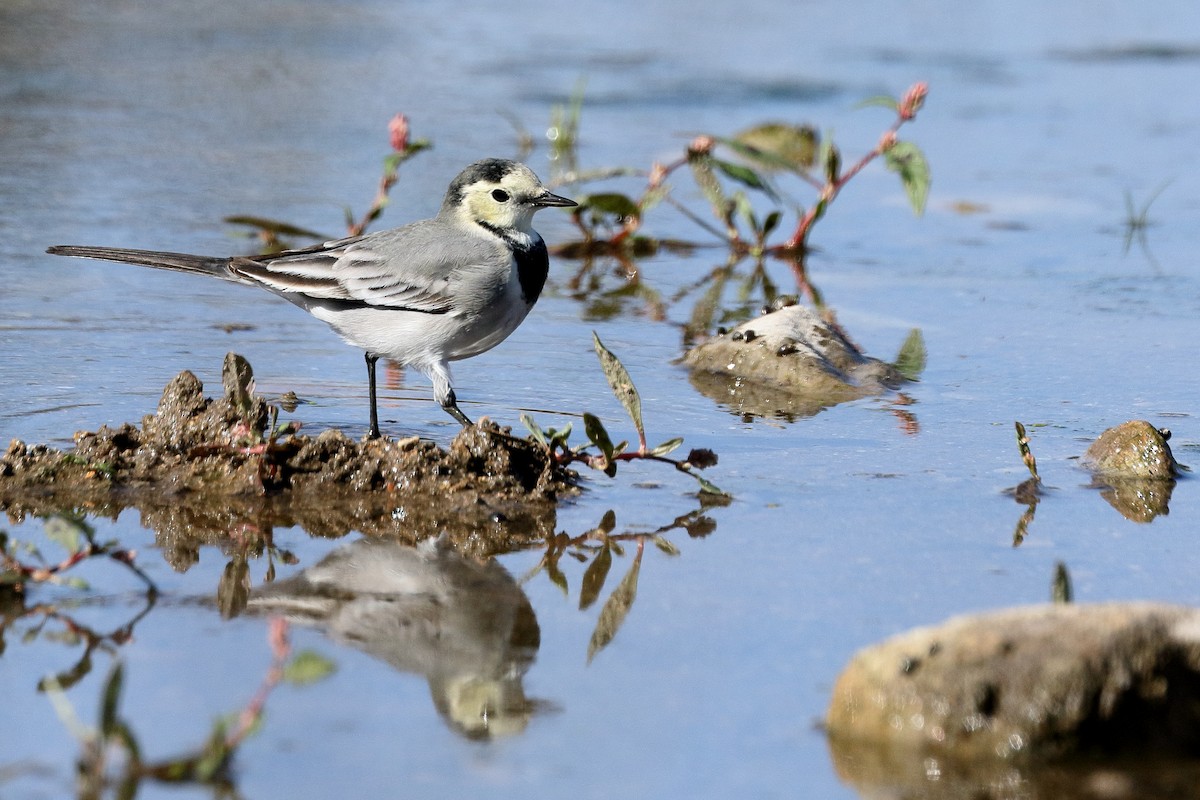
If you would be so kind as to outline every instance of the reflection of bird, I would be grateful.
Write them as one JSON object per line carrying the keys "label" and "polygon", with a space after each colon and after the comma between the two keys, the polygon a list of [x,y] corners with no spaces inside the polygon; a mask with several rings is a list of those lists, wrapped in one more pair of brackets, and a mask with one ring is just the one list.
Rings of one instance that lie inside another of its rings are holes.
{"label": "reflection of bird", "polygon": [[249,599],[248,610],[283,615],[293,622],[321,628],[333,639],[351,645],[404,671],[419,673],[427,678],[435,705],[456,731],[475,739],[523,731],[537,704],[525,697],[522,680],[540,645],[540,632],[530,602],[512,577],[496,562],[479,563],[457,554],[444,537],[412,547],[388,540],[363,539],[333,551],[319,563],[293,577],[258,589]]}
{"label": "reflection of bird", "polygon": [[576,202],[550,193],[527,166],[510,160],[492,159],[475,162],[460,173],[450,185],[437,216],[394,229],[270,255],[222,258],[163,252],[84,246],[54,246],[48,253],[102,259],[213,276],[266,289],[300,306],[335,329],[347,342],[365,350],[369,378],[370,436],[379,437],[375,385],[375,362],[382,356],[414,367],[431,377],[437,402],[463,426],[472,424],[458,407],[447,362],[475,356],[499,344],[517,328],[537,300],[548,273],[548,253],[542,238],[532,227],[532,215],[543,206],[575,206]]}

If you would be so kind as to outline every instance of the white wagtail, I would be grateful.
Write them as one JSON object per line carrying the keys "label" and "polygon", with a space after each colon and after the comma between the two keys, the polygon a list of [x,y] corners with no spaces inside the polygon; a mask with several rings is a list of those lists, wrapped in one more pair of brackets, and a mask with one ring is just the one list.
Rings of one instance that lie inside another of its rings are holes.
{"label": "white wagtail", "polygon": [[57,246],[47,249],[50,254],[95,258],[213,276],[270,290],[327,323],[347,342],[364,350],[369,380],[370,437],[378,438],[375,365],[380,356],[414,367],[431,378],[437,403],[465,427],[473,424],[458,407],[447,362],[478,355],[498,345],[518,327],[537,300],[548,274],[548,251],[541,237],[531,226],[533,214],[543,206],[574,207],[576,202],[549,192],[529,167],[510,160],[486,159],[468,166],[451,182],[438,215],[402,227],[270,255],[219,257],[89,246]]}

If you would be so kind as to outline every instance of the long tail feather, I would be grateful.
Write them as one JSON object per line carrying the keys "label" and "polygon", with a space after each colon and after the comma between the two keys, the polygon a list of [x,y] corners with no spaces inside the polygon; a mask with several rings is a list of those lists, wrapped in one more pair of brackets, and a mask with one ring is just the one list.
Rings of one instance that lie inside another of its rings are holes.
{"label": "long tail feather", "polygon": [[116,262],[136,264],[155,268],[216,276],[229,280],[240,280],[228,270],[229,258],[200,256],[180,253],[89,246],[77,246],[65,245],[49,247],[47,253],[51,254],[107,260]]}

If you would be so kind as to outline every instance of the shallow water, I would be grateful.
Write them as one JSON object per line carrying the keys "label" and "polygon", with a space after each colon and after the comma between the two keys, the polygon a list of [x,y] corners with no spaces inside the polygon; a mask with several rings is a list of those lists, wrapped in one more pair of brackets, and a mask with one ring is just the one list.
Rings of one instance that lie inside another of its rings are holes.
{"label": "shallow water", "polygon": [[[710,477],[736,499],[705,513],[716,527],[702,539],[671,530],[678,557],[645,548],[633,607],[614,640],[588,663],[588,646],[604,600],[634,558],[627,543],[598,602],[579,610],[584,565],[564,557],[567,595],[543,571],[519,586],[535,613],[541,641],[520,682],[530,713],[491,742],[463,736],[429,675],[314,629],[295,629],[295,642],[337,662],[332,679],[271,696],[263,729],[238,752],[234,774],[242,796],[408,795],[413,796],[856,796],[834,771],[818,723],[837,672],[855,650],[896,631],[966,611],[1048,600],[1055,562],[1069,565],[1077,600],[1150,599],[1196,604],[1196,483],[1180,481],[1167,514],[1140,525],[1116,513],[1072,461],[1104,428],[1135,417],[1171,428],[1178,459],[1197,461],[1195,345],[1200,295],[1194,260],[1199,11],[1190,3],[1045,8],[1037,3],[804,5],[693,3],[688,13],[620,2],[584,13],[546,2],[520,9],[469,3],[450,18],[440,7],[382,3],[64,3],[8,2],[0,12],[0,437],[67,446],[74,431],[141,419],[176,372],[190,368],[214,388],[226,350],[245,354],[268,395],[292,389],[310,402],[295,413],[310,432],[334,425],[359,436],[367,423],[361,356],[295,308],[250,290],[168,273],[43,256],[48,244],[87,243],[221,253],[248,249],[220,219],[252,212],[338,235],[345,203],[360,213],[374,192],[389,116],[402,110],[436,148],[405,165],[385,225],[433,213],[447,180],[469,160],[519,151],[506,111],[536,134],[582,75],[588,79],[579,155],[583,166],[646,165],[676,155],[695,131],[726,133],[769,119],[805,120],[833,130],[847,155],[873,145],[888,116],[857,101],[927,79],[931,97],[916,123],[902,131],[928,153],[935,179],[926,216],[912,218],[894,176],[874,166],[852,183],[815,231],[811,274],[847,330],[873,356],[892,358],[910,328],[923,329],[930,360],[902,420],[888,397],[854,402],[797,422],[741,420],[693,390],[675,360],[692,298],[670,305],[667,322],[654,322],[632,301],[615,317],[594,320],[565,287],[577,264],[555,262],[549,294],[508,343],[455,369],[464,410],[515,424],[523,409],[552,425],[588,409],[629,435],[592,354],[591,329],[623,360],[641,389],[651,439],[680,435],[721,455]],[[202,742],[213,717],[239,709],[251,697],[270,659],[261,616],[222,621],[210,599],[238,540],[202,548],[188,572],[174,572],[134,511],[95,525],[131,548],[165,594],[122,645],[96,651],[93,670],[67,696],[90,722],[109,663],[119,655],[128,674],[123,711],[151,757],[170,757]],[[30,631],[30,618],[9,624],[0,671],[7,725],[0,726],[0,774],[5,797],[61,796],[70,790],[76,745],[35,683],[79,659],[81,648]],[[577,537],[614,509],[618,532],[650,532],[700,508],[691,481],[672,472],[634,464],[558,510],[555,528]],[[447,441],[457,427],[432,403],[425,380],[414,374],[385,394],[386,429]],[[141,611],[135,579],[114,567],[91,567],[79,619],[108,631]],[[1049,492],[1017,548],[1012,536],[1025,508],[1001,492],[1026,477],[1014,444],[1013,420],[1026,423]],[[725,260],[719,248],[640,262],[642,278],[668,297]],[[344,544],[281,528],[273,539],[299,559],[277,571],[289,577]],[[1147,214],[1146,246],[1125,247],[1125,191],[1138,207],[1167,183]],[[661,207],[648,224],[660,236],[703,237],[687,220]],[[571,236],[567,219],[543,211],[538,227],[552,244]],[[498,559],[517,580],[538,565],[538,551]],[[8,523],[10,535],[40,541],[41,521]],[[544,146],[527,159],[545,177],[552,172]],[[78,599],[80,593],[46,588],[32,600]],[[250,560],[252,583],[263,585],[266,564]],[[179,793],[146,783],[142,798]]]}

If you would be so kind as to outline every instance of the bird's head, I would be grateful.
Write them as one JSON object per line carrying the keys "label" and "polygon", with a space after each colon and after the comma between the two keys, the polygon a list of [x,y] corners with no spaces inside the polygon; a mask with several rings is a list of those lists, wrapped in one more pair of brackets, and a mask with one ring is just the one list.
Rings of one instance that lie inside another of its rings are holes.
{"label": "bird's head", "polygon": [[530,168],[518,162],[501,159],[486,159],[470,165],[459,174],[449,186],[440,214],[453,216],[465,222],[476,223],[499,230],[515,229],[526,233],[530,232],[533,214],[542,207],[568,207],[577,205],[575,201],[550,193]]}

